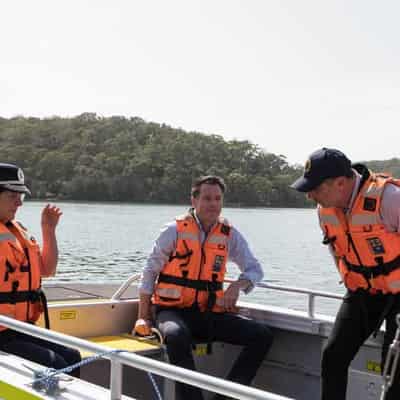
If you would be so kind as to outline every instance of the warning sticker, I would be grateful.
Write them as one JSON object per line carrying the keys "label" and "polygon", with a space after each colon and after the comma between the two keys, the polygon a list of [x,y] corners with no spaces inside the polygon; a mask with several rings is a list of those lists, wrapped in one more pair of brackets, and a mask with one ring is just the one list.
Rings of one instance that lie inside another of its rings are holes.
{"label": "warning sticker", "polygon": [[61,311],[60,314],[60,320],[71,320],[76,319],[77,313],[78,312],[74,310],[70,310],[68,311]]}

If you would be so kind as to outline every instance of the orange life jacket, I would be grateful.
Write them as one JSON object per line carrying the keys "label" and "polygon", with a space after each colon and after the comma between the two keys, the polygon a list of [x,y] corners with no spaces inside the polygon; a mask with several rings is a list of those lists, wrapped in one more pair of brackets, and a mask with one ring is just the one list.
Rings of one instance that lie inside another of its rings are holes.
{"label": "orange life jacket", "polygon": [[216,313],[224,310],[218,306],[218,299],[223,296],[223,285],[228,255],[228,241],[231,234],[231,227],[225,220],[221,219],[207,236],[202,245],[200,238],[200,230],[194,217],[189,214],[176,219],[177,227],[177,241],[175,250],[159,275],[153,298],[153,303],[163,306],[185,308],[197,303],[201,311],[211,310]]}
{"label": "orange life jacket", "polygon": [[386,175],[372,174],[367,173],[356,198],[352,209],[349,215],[345,215],[341,209],[319,207],[320,222],[325,234],[324,244],[330,244],[337,259],[339,272],[346,287],[352,291],[359,289],[367,290],[372,294],[379,291],[383,293],[400,293],[400,233],[388,232],[384,225],[380,215],[380,211],[382,196],[385,186],[390,183],[400,187],[400,181]]}
{"label": "orange life jacket", "polygon": [[[42,312],[41,297],[41,273],[40,267],[41,263],[40,248],[34,239],[29,237],[27,231],[18,223],[13,221],[6,224],[0,223],[0,314],[7,316],[26,322],[36,322]],[[0,326],[0,331],[7,328]]]}

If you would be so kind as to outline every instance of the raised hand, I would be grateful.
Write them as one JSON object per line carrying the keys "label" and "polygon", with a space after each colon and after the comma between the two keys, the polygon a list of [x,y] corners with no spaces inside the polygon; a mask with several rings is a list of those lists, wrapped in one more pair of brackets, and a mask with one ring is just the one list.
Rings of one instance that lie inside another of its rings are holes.
{"label": "raised hand", "polygon": [[55,230],[56,227],[62,214],[61,209],[54,205],[47,204],[43,209],[42,211],[41,220],[42,229],[51,230]]}

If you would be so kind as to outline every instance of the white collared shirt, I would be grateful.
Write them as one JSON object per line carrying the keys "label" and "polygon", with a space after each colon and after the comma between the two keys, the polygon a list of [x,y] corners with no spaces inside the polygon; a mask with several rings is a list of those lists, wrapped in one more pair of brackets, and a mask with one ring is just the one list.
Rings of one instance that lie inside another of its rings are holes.
{"label": "white collared shirt", "polygon": [[[389,232],[400,232],[400,187],[390,183],[385,186],[382,196],[380,211],[380,216],[384,225]],[[346,214],[350,213],[353,206],[356,198],[358,194],[361,181],[361,175],[357,171],[353,170],[355,174],[355,182],[349,204],[349,206],[345,211]]]}

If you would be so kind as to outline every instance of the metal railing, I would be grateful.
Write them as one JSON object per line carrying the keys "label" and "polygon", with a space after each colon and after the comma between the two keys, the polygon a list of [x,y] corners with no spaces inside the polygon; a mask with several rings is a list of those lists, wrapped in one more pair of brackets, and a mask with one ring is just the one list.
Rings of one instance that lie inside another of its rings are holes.
{"label": "metal railing", "polygon": [[[287,397],[281,396],[257,389],[231,382],[202,373],[189,370],[166,363],[132,353],[114,353],[103,356],[111,361],[110,395],[110,399],[115,400],[121,399],[122,393],[122,370],[121,365],[127,365],[171,379],[207,390],[218,393],[238,399],[249,400],[294,400]],[[104,346],[57,332],[51,331],[4,316],[0,316],[0,325],[6,326],[15,330],[56,343],[98,354],[111,350]]]}
{"label": "metal railing", "polygon": [[111,297],[111,300],[120,300],[122,296],[125,292],[130,286],[133,282],[137,282],[141,277],[141,275],[142,274],[138,273],[127,278],[115,292]]}
{"label": "metal railing", "polygon": [[343,295],[340,295],[328,292],[322,291],[316,291],[308,289],[285,286],[272,285],[263,283],[260,283],[255,286],[258,287],[275,290],[299,294],[303,294],[307,295],[308,299],[307,315],[311,318],[315,318],[315,298],[319,297],[343,300]]}
{"label": "metal railing", "polygon": [[397,314],[396,318],[396,322],[398,326],[393,341],[390,345],[386,358],[383,374],[383,380],[382,391],[381,395],[380,400],[385,400],[387,393],[389,389],[392,385],[396,375],[399,363],[400,353],[400,314]]}
{"label": "metal railing", "polygon": [[[302,288],[286,286],[273,285],[265,283],[258,283],[256,287],[298,294],[303,294],[307,295],[308,299],[307,315],[311,318],[315,318],[315,299],[319,297],[342,300],[344,296],[333,293],[322,291],[318,291]],[[134,274],[121,284],[121,285],[111,297],[112,300],[119,300],[125,292],[133,282],[137,282],[140,278],[142,274]],[[225,279],[224,282],[227,283],[231,283],[235,281],[232,279]]]}

